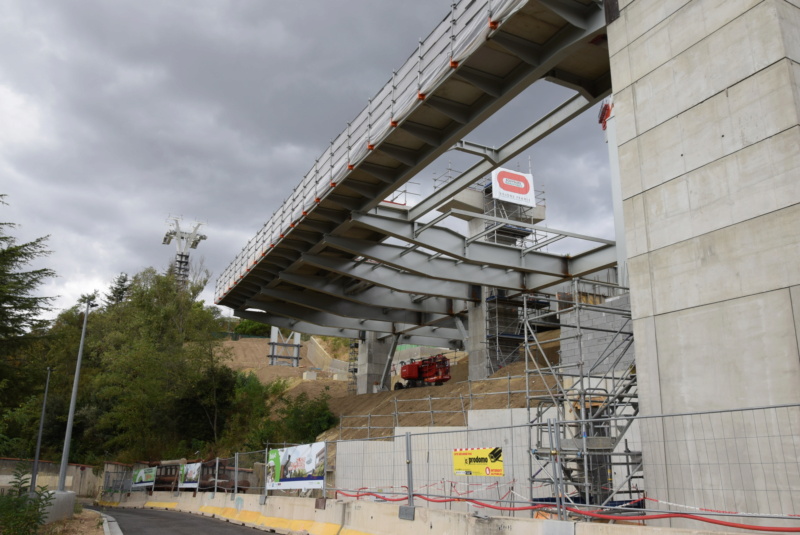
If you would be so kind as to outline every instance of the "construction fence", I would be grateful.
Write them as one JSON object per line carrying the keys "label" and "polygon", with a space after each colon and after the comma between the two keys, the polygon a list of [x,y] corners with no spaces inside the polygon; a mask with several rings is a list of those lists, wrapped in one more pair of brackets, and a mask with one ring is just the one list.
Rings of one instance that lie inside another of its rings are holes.
{"label": "construction fence", "polygon": [[488,516],[530,516],[587,521],[608,520],[697,528],[700,522],[749,529],[777,528],[800,531],[800,404],[646,417],[638,416],[586,420],[564,417],[554,410],[529,424],[524,410],[516,410],[510,425],[492,428],[430,428],[421,433],[418,428],[397,428],[392,436],[367,439],[334,441],[237,454],[231,458],[199,462],[196,486],[187,488],[181,483],[179,466],[169,464],[155,468],[151,487],[137,487],[136,475],[106,472],[106,492],[132,492],[140,489],[263,495],[265,500],[275,494],[376,501],[468,512]]}

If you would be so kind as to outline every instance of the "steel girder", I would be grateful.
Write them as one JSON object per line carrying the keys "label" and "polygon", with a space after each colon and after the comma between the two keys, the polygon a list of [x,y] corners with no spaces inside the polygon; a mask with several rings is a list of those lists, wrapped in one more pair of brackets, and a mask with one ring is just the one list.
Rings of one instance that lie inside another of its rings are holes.
{"label": "steel girder", "polygon": [[577,94],[562,104],[531,126],[497,149],[487,151],[485,147],[476,148],[467,143],[461,143],[453,148],[481,156],[482,160],[423,200],[408,210],[408,220],[414,221],[423,215],[433,210],[501,165],[536,143],[596,104],[606,96],[607,92],[599,96],[587,98]]}
{"label": "steel girder", "polygon": [[[259,294],[279,302],[283,302],[288,305],[295,304],[339,316],[360,319],[367,319],[395,323],[411,323],[419,325],[440,324],[450,324],[446,326],[452,326],[452,318],[446,315],[436,314],[429,314],[404,310],[384,308],[372,305],[366,306],[329,296],[321,293],[310,291],[292,291],[267,288],[263,288]],[[248,301],[248,305],[252,306],[258,299]]]}
{"label": "steel girder", "polygon": [[317,309],[312,307],[283,302],[267,302],[253,299],[247,302],[248,308],[261,310],[270,314],[283,316],[325,327],[350,329],[395,334],[411,334],[433,338],[452,339],[461,339],[462,335],[458,329],[411,323],[403,323],[346,317]]}
{"label": "steel girder", "polygon": [[423,234],[417,232],[417,225],[400,219],[361,213],[352,213],[353,222],[364,227],[424,248],[432,250],[465,262],[535,273],[541,273],[556,276],[568,276],[568,260],[564,256],[540,252],[533,252],[524,255],[520,248],[483,241],[471,241],[460,233],[445,227],[427,227]]}
{"label": "steel girder", "polygon": [[344,238],[336,236],[325,236],[324,242],[336,248],[354,255],[363,256],[398,269],[434,278],[476,285],[482,285],[522,291],[527,290],[540,290],[576,276],[582,276],[616,265],[615,248],[610,245],[605,245],[579,255],[580,263],[567,257],[556,257],[563,267],[562,271],[545,273],[532,267],[515,269],[497,267],[487,264],[475,264],[473,259],[462,257],[454,260],[435,257],[419,250],[369,241]]}
{"label": "steel girder", "polygon": [[[361,330],[342,328],[333,328],[316,325],[312,323],[297,320],[283,316],[259,312],[238,309],[234,311],[234,316],[272,325],[311,335],[328,336],[356,339],[362,338]],[[442,338],[434,338],[409,334],[401,334],[399,339],[402,343],[426,346],[441,347],[444,341],[450,349],[460,349],[464,347],[461,339],[446,340]],[[383,337],[394,336],[390,333],[386,333]]]}
{"label": "steel girder", "polygon": [[408,292],[412,294],[463,300],[476,300],[470,297],[470,283],[459,282],[432,278],[428,276],[400,270],[381,264],[370,262],[358,262],[351,258],[347,258],[308,254],[304,254],[303,259],[304,263],[341,275],[345,275],[349,277],[394,290]]}
{"label": "steel girder", "polygon": [[386,308],[400,309],[424,313],[450,315],[464,309],[466,305],[466,301],[441,298],[427,299],[421,302],[415,300],[415,295],[379,286],[375,286],[357,291],[350,291],[340,281],[332,282],[328,278],[305,276],[289,273],[280,273],[280,279],[297,286],[323,293],[336,298],[343,299],[366,305],[379,305]]}

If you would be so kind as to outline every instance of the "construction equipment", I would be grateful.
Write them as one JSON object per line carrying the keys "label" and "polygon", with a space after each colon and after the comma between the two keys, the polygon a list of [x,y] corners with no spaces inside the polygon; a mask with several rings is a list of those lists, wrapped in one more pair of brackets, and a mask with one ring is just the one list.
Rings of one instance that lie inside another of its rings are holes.
{"label": "construction equipment", "polygon": [[439,386],[450,380],[450,364],[449,359],[442,354],[437,355],[417,360],[413,359],[408,363],[401,362],[401,371],[400,376],[402,381],[395,382],[394,390],[432,385]]}

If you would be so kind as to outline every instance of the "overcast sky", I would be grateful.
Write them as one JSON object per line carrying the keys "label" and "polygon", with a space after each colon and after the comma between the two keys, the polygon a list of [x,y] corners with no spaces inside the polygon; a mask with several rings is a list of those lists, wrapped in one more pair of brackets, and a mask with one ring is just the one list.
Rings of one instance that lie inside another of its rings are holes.
{"label": "overcast sky", "polygon": [[[121,271],[132,275],[151,265],[162,270],[173,260],[175,248],[161,243],[170,216],[182,216],[185,227],[198,220],[208,237],[191,255],[212,272],[212,280],[203,296],[211,304],[215,279],[277,208],[329,144],[415,50],[419,39],[427,35],[448,13],[450,0],[295,0],[288,2],[257,0],[3,0],[0,7],[0,193],[8,194],[0,218],[21,225],[13,233],[22,242],[48,234],[51,254],[44,263],[59,274],[40,293],[57,297],[56,311],[73,306],[81,294],[105,290]],[[613,237],[606,144],[596,120],[596,110],[591,110],[508,166],[527,170],[530,157],[537,189],[544,186],[550,226],[606,237]],[[467,138],[488,145],[500,145],[570,95],[569,91],[540,81]],[[431,190],[432,177],[441,173],[450,161],[458,168],[464,160],[447,155],[414,179],[423,193]]]}

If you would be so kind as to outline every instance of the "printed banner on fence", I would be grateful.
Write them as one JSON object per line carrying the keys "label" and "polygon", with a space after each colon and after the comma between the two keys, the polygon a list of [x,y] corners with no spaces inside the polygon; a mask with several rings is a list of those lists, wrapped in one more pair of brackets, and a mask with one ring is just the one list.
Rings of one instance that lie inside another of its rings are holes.
{"label": "printed banner on fence", "polygon": [[155,481],[157,468],[155,467],[134,470],[132,474],[132,488],[141,488],[151,486],[153,486]]}
{"label": "printed banner on fence", "polygon": [[502,448],[497,447],[493,448],[479,448],[453,449],[453,466],[455,475],[480,476],[490,476],[499,477],[504,475],[504,470],[502,452]]}
{"label": "printed banner on fence", "polygon": [[321,489],[324,485],[325,443],[318,443],[282,448],[269,451],[268,459],[266,485],[266,489]]}
{"label": "printed banner on fence", "polygon": [[198,484],[201,470],[202,463],[188,463],[190,464],[180,465],[179,480],[178,488],[198,488]]}

